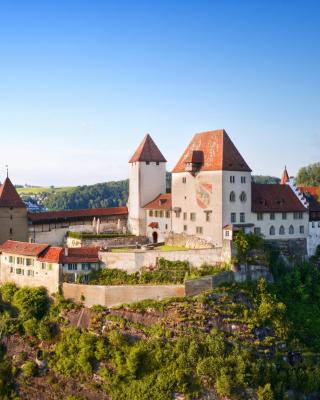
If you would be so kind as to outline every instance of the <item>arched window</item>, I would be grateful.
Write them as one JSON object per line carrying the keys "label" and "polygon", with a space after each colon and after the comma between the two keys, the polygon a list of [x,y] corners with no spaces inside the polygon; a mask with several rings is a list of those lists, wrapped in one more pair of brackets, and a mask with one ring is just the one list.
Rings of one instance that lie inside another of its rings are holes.
{"label": "arched window", "polygon": [[293,225],[290,225],[289,230],[289,234],[294,234],[294,229]]}
{"label": "arched window", "polygon": [[240,195],[240,200],[241,202],[245,202],[247,200],[247,196],[245,192],[243,190]]}
{"label": "arched window", "polygon": [[269,230],[269,234],[271,235],[275,235],[275,227],[272,225]]}
{"label": "arched window", "polygon": [[285,234],[285,230],[284,226],[281,225],[279,229],[279,233],[280,235],[284,235]]}
{"label": "arched window", "polygon": [[236,192],[232,191],[231,190],[230,195],[229,197],[231,202],[235,202],[236,196],[235,197],[235,193]]}

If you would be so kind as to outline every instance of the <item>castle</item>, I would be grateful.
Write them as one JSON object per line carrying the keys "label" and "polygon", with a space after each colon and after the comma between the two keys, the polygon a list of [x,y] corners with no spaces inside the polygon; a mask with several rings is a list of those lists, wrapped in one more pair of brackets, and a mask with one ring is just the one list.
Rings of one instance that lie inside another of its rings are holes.
{"label": "castle", "polygon": [[312,255],[320,243],[320,204],[317,197],[318,188],[310,187],[297,187],[285,168],[280,184],[257,184],[252,182],[251,169],[224,130],[216,130],[196,134],[188,145],[172,171],[171,193],[166,192],[166,159],[148,133],[129,161],[129,192],[128,207],[88,210],[72,210],[38,213],[28,213],[25,206],[8,177],[0,189],[0,244],[8,239],[20,241],[44,242],[53,245],[62,245],[66,231],[77,228],[85,230],[97,219],[107,230],[122,231],[127,229],[136,236],[147,236],[151,243],[165,242],[169,240],[188,243],[188,247],[212,247],[221,248],[226,240],[231,241],[236,230],[261,234],[266,240],[276,243],[289,243],[294,248],[300,248],[300,253]]}

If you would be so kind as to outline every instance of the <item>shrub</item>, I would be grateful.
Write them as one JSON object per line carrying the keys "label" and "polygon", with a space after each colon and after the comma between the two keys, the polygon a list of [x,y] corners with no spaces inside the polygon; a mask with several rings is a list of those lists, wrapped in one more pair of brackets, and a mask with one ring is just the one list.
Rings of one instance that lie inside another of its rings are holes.
{"label": "shrub", "polygon": [[32,377],[37,375],[38,371],[38,368],[35,362],[33,361],[27,361],[23,366],[22,368],[23,372],[23,376],[26,378]]}
{"label": "shrub", "polygon": [[32,318],[41,319],[45,315],[49,308],[49,299],[47,295],[46,289],[41,287],[35,288],[24,287],[17,290],[14,294],[12,303],[19,311],[19,317],[23,320],[31,319]]}
{"label": "shrub", "polygon": [[15,293],[18,289],[16,285],[12,283],[6,283],[2,285],[0,289],[2,299],[4,302],[11,303],[14,295]]}

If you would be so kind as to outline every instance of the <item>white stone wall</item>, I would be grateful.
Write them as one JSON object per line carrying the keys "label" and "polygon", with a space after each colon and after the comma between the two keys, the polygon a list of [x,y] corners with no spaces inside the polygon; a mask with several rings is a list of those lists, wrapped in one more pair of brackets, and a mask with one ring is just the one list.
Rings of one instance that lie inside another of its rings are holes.
{"label": "white stone wall", "polygon": [[[147,236],[150,242],[153,242],[153,232],[157,232],[158,236],[158,242],[164,242],[166,239],[168,235],[172,230],[172,211],[168,210],[157,210],[159,216],[160,211],[164,212],[163,213],[163,217],[157,216],[155,216],[155,212],[156,210],[152,210],[154,216],[150,216],[150,210],[146,210],[146,218]],[[152,228],[148,225],[153,222],[157,222],[159,227],[157,228]],[[170,213],[168,217],[167,218],[166,213]]]}
{"label": "white stone wall", "polygon": [[151,162],[148,164],[144,162],[129,163],[129,192],[128,207],[129,213],[128,228],[133,234],[140,235],[146,235],[146,220],[144,206],[160,194],[166,192],[166,163],[160,162],[158,166],[156,162]]}
{"label": "white stone wall", "polygon": [[[236,221],[235,224],[242,224],[240,218],[240,214],[243,213],[245,218],[244,223],[250,223],[252,218],[251,211],[251,172],[229,171],[223,171],[222,185],[223,191],[223,201],[222,214],[223,212],[222,226],[232,223],[231,218],[231,213],[235,213],[236,217]],[[235,195],[235,201],[230,201],[230,195],[232,191]],[[243,192],[246,197],[246,201],[241,201],[240,197]]]}
{"label": "white stone wall", "polygon": [[[266,213],[263,213],[263,220],[257,220],[257,213],[252,213],[252,222],[254,223],[255,227],[259,227],[261,230],[261,234],[267,239],[301,239],[306,238],[308,234],[309,216],[308,212],[303,212],[303,219],[294,219],[294,214],[291,212],[286,213],[286,219],[282,219],[282,213],[275,213],[275,219],[273,220],[270,219],[270,212]],[[282,225],[285,230],[285,235],[279,235],[279,230]],[[271,225],[275,227],[275,235],[270,235],[270,229]],[[292,225],[294,228],[294,234],[289,234],[289,227]],[[300,233],[300,226],[304,226],[304,233]]]}
{"label": "white stone wall", "polygon": [[[182,208],[179,218],[177,213],[173,212],[172,222],[173,232],[178,233],[185,233],[189,235],[195,235],[201,237],[217,246],[222,246],[222,171],[204,171],[194,176],[188,172],[176,173],[172,173],[172,192],[173,210],[177,207]],[[194,222],[191,219],[190,213],[195,213],[196,215]],[[206,219],[206,212],[209,212],[209,220]],[[202,229],[202,234],[197,231],[197,227]],[[186,213],[186,219],[184,219],[184,213]],[[183,227],[186,226],[186,231]]]}
{"label": "white stone wall", "polygon": [[[20,287],[24,286],[33,287],[38,287],[42,286],[46,288],[49,294],[56,293],[59,287],[59,283],[60,271],[59,264],[55,263],[42,263],[36,260],[36,258],[32,257],[19,256],[25,260],[27,258],[33,260],[34,265],[28,267],[26,263],[22,265],[17,263],[17,255],[12,255],[15,261],[10,262],[9,258],[10,254],[5,253],[0,255],[0,282],[3,283],[11,282]],[[17,273],[17,269],[21,269],[21,273]]]}
{"label": "white stone wall", "polygon": [[34,231],[32,228],[29,232],[29,239],[34,243],[44,243],[49,244],[55,246],[62,246],[64,242],[65,236],[69,228],[57,228],[49,231]]}
{"label": "white stone wall", "polygon": [[307,246],[308,256],[312,256],[314,255],[317,248],[320,244],[320,221],[310,221],[309,224],[309,230],[307,238]]}

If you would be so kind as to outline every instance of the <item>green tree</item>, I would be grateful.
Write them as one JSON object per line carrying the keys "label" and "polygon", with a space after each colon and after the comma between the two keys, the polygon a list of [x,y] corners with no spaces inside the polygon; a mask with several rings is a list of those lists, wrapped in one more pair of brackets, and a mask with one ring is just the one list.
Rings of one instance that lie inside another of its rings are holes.
{"label": "green tree", "polygon": [[296,179],[297,184],[301,185],[312,186],[320,186],[320,162],[317,162],[301,168],[298,172]]}
{"label": "green tree", "polygon": [[19,311],[19,317],[23,320],[25,320],[33,318],[40,319],[45,315],[49,308],[49,299],[47,295],[46,289],[41,287],[35,288],[24,287],[17,290],[14,294],[13,298],[12,303]]}
{"label": "green tree", "polygon": [[259,387],[257,391],[257,396],[258,400],[274,400],[274,395],[270,384],[268,383],[263,387]]}

